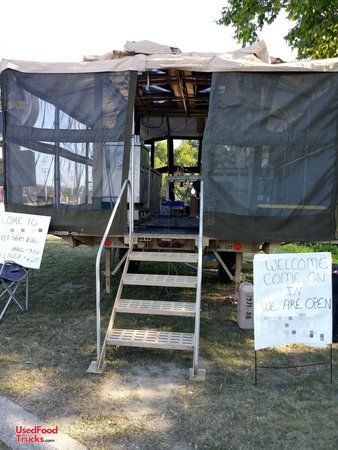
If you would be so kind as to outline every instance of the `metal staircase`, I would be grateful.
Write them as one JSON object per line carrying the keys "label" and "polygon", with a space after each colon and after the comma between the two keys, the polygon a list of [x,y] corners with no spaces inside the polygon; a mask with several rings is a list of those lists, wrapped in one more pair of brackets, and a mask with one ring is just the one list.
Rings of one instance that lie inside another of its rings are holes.
{"label": "metal staircase", "polygon": [[[132,203],[132,181],[127,180],[123,186],[102,239],[98,252],[96,262],[96,296],[97,318],[97,359],[91,363],[87,371],[91,373],[101,373],[104,367],[105,357],[107,346],[118,346],[152,348],[159,349],[182,350],[193,352],[193,366],[190,370],[190,377],[204,378],[206,372],[199,367],[199,341],[200,317],[203,241],[203,184],[201,180],[200,201],[200,212],[198,246],[197,253],[140,251],[134,251],[133,244],[134,240],[132,207],[130,208],[129,223],[129,247],[111,315],[103,343],[101,344],[100,293],[100,260],[105,241],[108,235],[118,207],[125,190],[128,186],[130,206]],[[137,314],[145,316],[152,315],[166,316],[191,317],[195,318],[194,333],[169,332],[151,329],[123,329],[115,328],[116,314]],[[195,302],[185,302],[154,300],[148,300],[124,298],[122,294],[126,286],[138,286],[184,288],[191,288],[196,289]],[[128,273],[130,261],[145,261],[156,265],[160,262],[175,263],[188,263],[197,264],[197,272],[195,276],[148,274],[144,273]]]}
{"label": "metal staircase", "polygon": [[[113,308],[111,325],[106,335],[105,344],[111,345],[156,348],[193,351],[194,347],[194,333],[188,333],[168,332],[152,330],[141,330],[119,329],[114,328],[114,320],[116,313],[129,314],[196,317],[196,303],[170,301],[129,299],[121,298],[124,286],[131,286],[167,287],[186,288],[196,288],[198,280],[196,276],[161,275],[155,274],[136,274],[124,272],[121,279],[117,297]],[[127,257],[126,266],[130,261],[165,262],[179,262],[181,257],[182,261],[197,262],[198,255],[193,253],[188,253],[136,252],[131,251]]]}
{"label": "metal staircase", "polygon": [[[108,346],[122,346],[189,351],[194,352],[193,367],[190,371],[191,378],[197,374],[201,376],[204,372],[198,367],[199,351],[199,329],[202,262],[202,243],[198,253],[174,252],[134,251],[131,245],[126,258],[125,263],[106,334],[102,345],[99,337],[100,346],[98,352],[98,359],[92,363],[88,371],[97,373],[102,371],[104,365],[105,353]],[[194,333],[169,332],[151,329],[123,329],[115,328],[116,314],[137,314],[145,316],[154,315],[160,316],[195,317],[195,328]],[[170,287],[175,288],[191,288],[196,289],[196,295],[195,302],[168,301],[158,300],[148,300],[133,298],[124,298],[123,291],[126,286]],[[186,263],[197,264],[197,276],[175,275],[166,275],[143,273],[128,273],[130,261],[140,261],[157,264],[162,263]]]}

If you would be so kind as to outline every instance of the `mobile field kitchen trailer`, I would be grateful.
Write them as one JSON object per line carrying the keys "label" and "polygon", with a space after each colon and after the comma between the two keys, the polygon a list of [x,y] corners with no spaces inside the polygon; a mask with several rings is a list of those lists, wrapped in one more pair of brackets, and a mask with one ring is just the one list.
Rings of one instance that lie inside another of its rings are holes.
{"label": "mobile field kitchen trailer", "polygon": [[[332,241],[337,239],[337,107],[338,59],[285,63],[268,55],[264,42],[226,54],[181,53],[179,49],[143,41],[127,43],[124,51],[114,51],[99,57],[90,56],[77,63],[45,63],[3,60],[1,64],[5,182],[5,206],[8,211],[44,214],[52,217],[50,232],[87,244],[100,243],[99,256],[108,237],[112,247],[127,247],[124,269],[108,329],[103,342],[100,335],[99,300],[100,296],[99,267],[97,263],[97,360],[90,366],[93,371],[101,371],[107,344],[188,350],[194,351],[193,375],[198,371],[199,339],[199,317],[203,252],[215,252],[226,273],[232,278],[232,273],[224,262],[230,262],[226,255],[237,255],[237,281],[242,253],[255,250],[272,242],[293,241]],[[176,315],[195,317],[194,333],[180,333],[151,330],[123,330],[113,328],[116,313]],[[124,285],[191,287],[196,289],[196,303],[122,299]],[[141,274],[127,271],[135,261],[178,261],[197,264],[197,277]],[[197,149],[195,164],[189,167],[180,167],[175,160],[175,142],[178,138],[193,140]],[[167,165],[155,168],[155,142],[167,140]],[[190,192],[185,201],[177,201],[174,190],[183,186]],[[161,185],[162,174],[167,174],[166,199],[162,198]]]}

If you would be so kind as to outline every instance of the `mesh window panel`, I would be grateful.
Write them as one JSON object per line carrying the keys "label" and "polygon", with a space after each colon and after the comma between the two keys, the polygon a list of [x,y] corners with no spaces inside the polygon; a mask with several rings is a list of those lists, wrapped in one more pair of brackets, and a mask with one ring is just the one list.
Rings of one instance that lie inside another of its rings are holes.
{"label": "mesh window panel", "polygon": [[[52,215],[51,230],[74,231],[91,234],[101,234],[109,218],[109,211],[113,208],[123,182],[128,177],[132,114],[134,102],[136,79],[136,74],[131,72],[71,74],[42,74],[22,73],[8,69],[3,72],[3,91],[5,127],[4,134],[6,165],[6,201],[8,210]],[[123,200],[114,231],[124,232],[126,228],[126,199]],[[120,160],[118,169],[110,162],[115,159]]]}
{"label": "mesh window panel", "polygon": [[12,176],[7,182],[8,191],[10,191],[13,202],[19,202],[25,205],[36,206],[44,206],[53,205],[55,199],[54,172],[55,156],[28,149],[22,146],[17,146],[13,145],[11,148],[11,156],[7,161],[6,169]]}
{"label": "mesh window panel", "polygon": [[335,229],[337,142],[336,138],[337,120],[337,73],[218,73],[213,75],[209,114],[204,137],[202,170],[205,183],[205,211],[206,233],[210,236],[219,238],[249,241],[305,241],[335,239]]}

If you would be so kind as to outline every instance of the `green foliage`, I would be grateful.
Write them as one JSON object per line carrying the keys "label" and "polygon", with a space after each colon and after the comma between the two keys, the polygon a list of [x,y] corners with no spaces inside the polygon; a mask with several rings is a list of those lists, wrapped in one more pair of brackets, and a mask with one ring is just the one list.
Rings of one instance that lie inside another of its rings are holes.
{"label": "green foliage", "polygon": [[332,256],[333,262],[338,263],[338,246],[336,245],[329,244],[323,243],[312,243],[314,244],[309,244],[310,248],[312,248],[312,251],[317,252],[331,252],[332,254]]}
{"label": "green foliage", "polygon": [[[197,166],[198,160],[198,141],[192,140],[182,140],[179,146],[174,149],[174,165],[181,167],[192,167]],[[154,165],[155,169],[164,167],[168,165],[167,149],[167,145],[166,141],[158,141],[155,145]],[[166,181],[167,175],[163,173],[162,180],[162,195],[165,195],[166,191]]]}
{"label": "green foliage", "polygon": [[193,141],[183,140],[181,144],[173,151],[175,156],[174,161],[175,165],[183,167],[192,167],[197,166],[198,160],[198,145]]}
{"label": "green foliage", "polygon": [[167,146],[166,141],[157,141],[155,145],[154,165],[155,169],[157,168],[161,168],[165,166],[167,166]]}
{"label": "green foliage", "polygon": [[291,253],[298,253],[321,252],[332,252],[332,262],[338,265],[338,246],[333,244],[323,243],[304,243],[302,244],[291,243],[280,246],[276,251],[278,253],[282,252]]}
{"label": "green foliage", "polygon": [[[180,145],[174,149],[174,165],[182,167],[193,167],[197,165],[198,159],[198,142],[193,140],[182,140]],[[168,162],[167,155],[167,146],[166,141],[158,141],[155,145],[155,155],[154,160],[155,168],[159,168],[167,166]]]}
{"label": "green foliage", "polygon": [[287,13],[287,19],[294,22],[294,25],[285,37],[286,40],[293,49],[298,51],[298,59],[304,59],[308,58],[315,59],[335,57],[338,55],[338,23],[337,2],[330,0],[236,0],[228,0],[228,6],[222,9],[222,17],[216,22],[220,25],[235,26],[235,38],[244,45],[254,43],[258,38],[257,31],[261,30],[265,24],[272,24],[282,9]]}

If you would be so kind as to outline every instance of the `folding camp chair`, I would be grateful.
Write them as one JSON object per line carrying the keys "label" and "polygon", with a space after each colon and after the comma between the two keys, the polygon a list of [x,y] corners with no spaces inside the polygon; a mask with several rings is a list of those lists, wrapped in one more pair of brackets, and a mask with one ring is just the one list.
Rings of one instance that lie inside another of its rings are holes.
{"label": "folding camp chair", "polygon": [[[8,307],[12,301],[17,305],[19,309],[23,311],[28,309],[29,291],[28,274],[28,270],[22,266],[13,262],[7,261],[0,265],[0,306],[3,299],[5,302],[4,306],[0,314],[0,321],[5,313]],[[18,300],[16,292],[18,288],[22,282],[25,282],[25,301],[24,305]]]}

